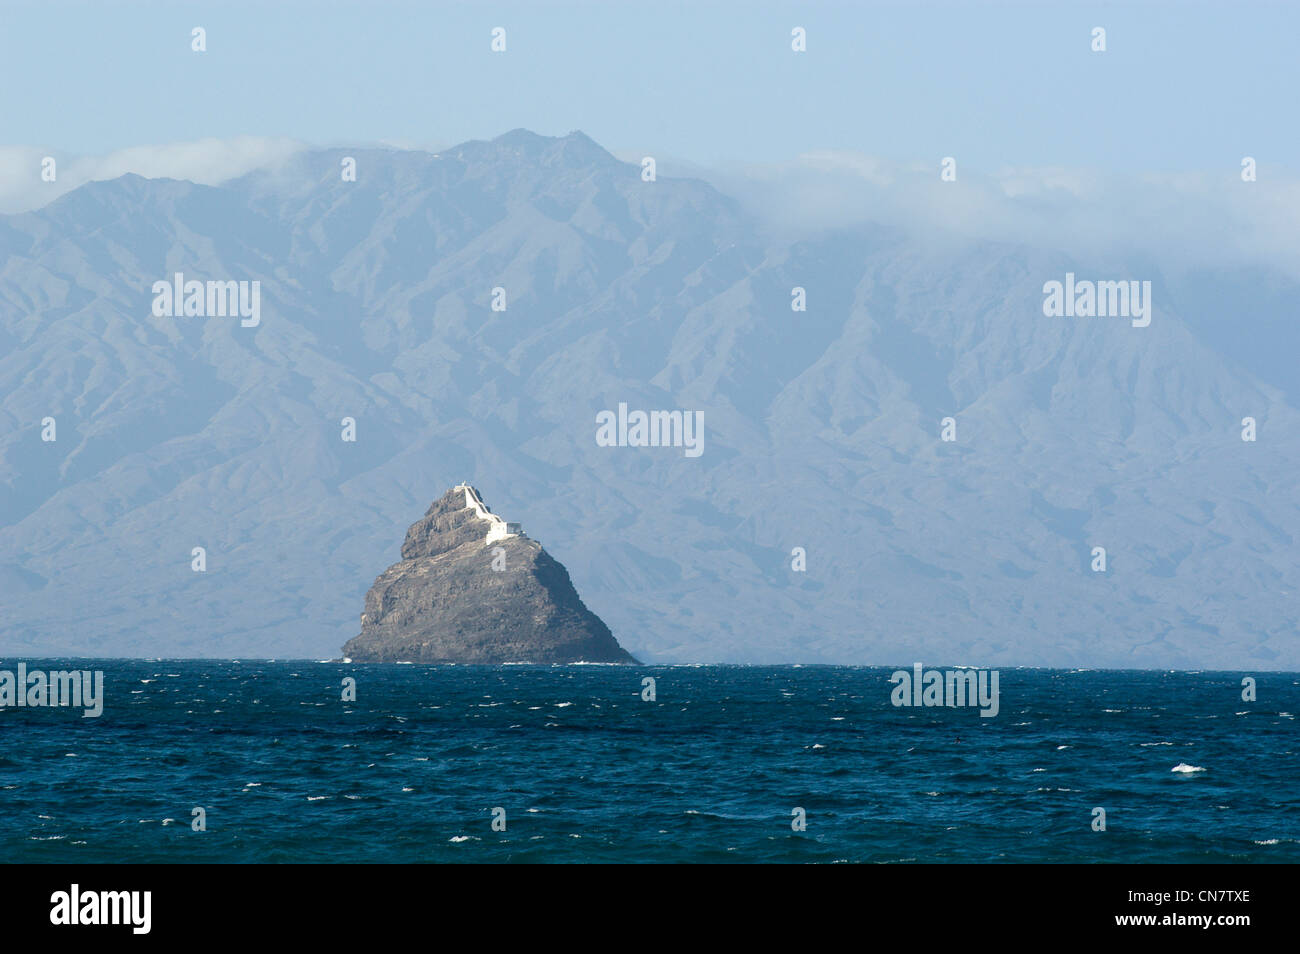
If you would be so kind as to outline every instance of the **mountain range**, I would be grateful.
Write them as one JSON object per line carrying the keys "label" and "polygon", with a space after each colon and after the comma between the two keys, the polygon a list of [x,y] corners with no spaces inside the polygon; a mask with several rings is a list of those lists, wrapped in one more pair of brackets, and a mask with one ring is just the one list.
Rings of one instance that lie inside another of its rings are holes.
{"label": "mountain range", "polygon": [[[1080,260],[1054,248],[963,240],[871,225],[787,238],[703,180],[660,174],[652,182],[581,133],[552,138],[520,130],[435,153],[390,149],[316,149],[216,186],[130,175],[85,185],[33,212],[0,217],[0,655],[333,657],[351,636],[375,573],[394,562],[403,529],[448,485],[471,482],[565,565],[584,601],[633,655],[648,663],[813,663],[1231,669],[1300,669],[1297,536],[1300,532],[1296,282],[1270,269],[1227,268],[1174,275],[1129,255]],[[1066,277],[1151,281],[1153,320],[1045,317],[1042,286]],[[152,286],[179,273],[196,280],[260,282],[261,320],[154,316]],[[689,457],[680,446],[602,446],[596,418],[620,407],[702,414],[703,452]],[[1257,440],[1242,440],[1245,417],[1254,418]]]}

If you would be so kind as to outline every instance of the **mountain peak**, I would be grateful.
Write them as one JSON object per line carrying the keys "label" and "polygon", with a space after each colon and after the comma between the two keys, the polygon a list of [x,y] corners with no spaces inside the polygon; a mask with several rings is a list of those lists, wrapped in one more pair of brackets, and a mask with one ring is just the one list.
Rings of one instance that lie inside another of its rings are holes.
{"label": "mountain peak", "polygon": [[522,127],[511,130],[485,142],[465,143],[465,148],[475,144],[490,146],[514,154],[522,154],[539,158],[552,155],[579,162],[614,161],[613,155],[584,133],[576,129],[562,136],[545,136]]}
{"label": "mountain peak", "polygon": [[549,141],[550,137],[546,137],[522,127],[519,127],[499,135],[490,141],[495,144],[520,147],[536,147]]}

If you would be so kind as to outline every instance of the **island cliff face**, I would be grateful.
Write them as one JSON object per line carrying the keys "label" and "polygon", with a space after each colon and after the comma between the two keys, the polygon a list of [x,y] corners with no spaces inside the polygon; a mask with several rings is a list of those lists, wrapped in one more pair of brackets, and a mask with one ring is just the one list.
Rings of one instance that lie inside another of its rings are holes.
{"label": "island cliff face", "polygon": [[608,627],[582,603],[564,567],[514,525],[489,512],[475,488],[460,484],[432,504],[423,518],[408,529],[399,561],[379,576],[366,596],[360,634],[346,643],[343,655],[357,662],[506,663],[637,662],[615,639]]}

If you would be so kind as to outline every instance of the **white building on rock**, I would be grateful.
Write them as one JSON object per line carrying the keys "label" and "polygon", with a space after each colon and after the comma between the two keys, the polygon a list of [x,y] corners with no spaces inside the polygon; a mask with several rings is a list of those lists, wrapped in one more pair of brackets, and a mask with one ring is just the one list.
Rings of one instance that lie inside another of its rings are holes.
{"label": "white building on rock", "polygon": [[490,524],[484,544],[490,544],[497,541],[517,536],[524,536],[521,524],[513,522],[508,523],[489,511],[483,503],[476,490],[466,483],[456,485],[455,490],[462,490],[465,495],[465,505],[467,509],[474,510],[478,518],[488,521]]}

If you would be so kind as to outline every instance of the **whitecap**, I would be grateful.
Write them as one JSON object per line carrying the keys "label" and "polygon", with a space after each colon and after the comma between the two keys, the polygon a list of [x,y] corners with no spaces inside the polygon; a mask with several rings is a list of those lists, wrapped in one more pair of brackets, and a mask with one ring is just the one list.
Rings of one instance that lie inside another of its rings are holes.
{"label": "whitecap", "polygon": [[453,836],[448,840],[452,843],[461,843],[470,840],[474,836],[462,835],[457,836]]}
{"label": "whitecap", "polygon": [[332,796],[307,796],[306,800],[310,801],[314,801],[323,800],[330,798]]}
{"label": "whitecap", "polygon": [[1195,766],[1180,762],[1180,763],[1171,769],[1171,772],[1186,774],[1202,772],[1207,770],[1203,767]]}

